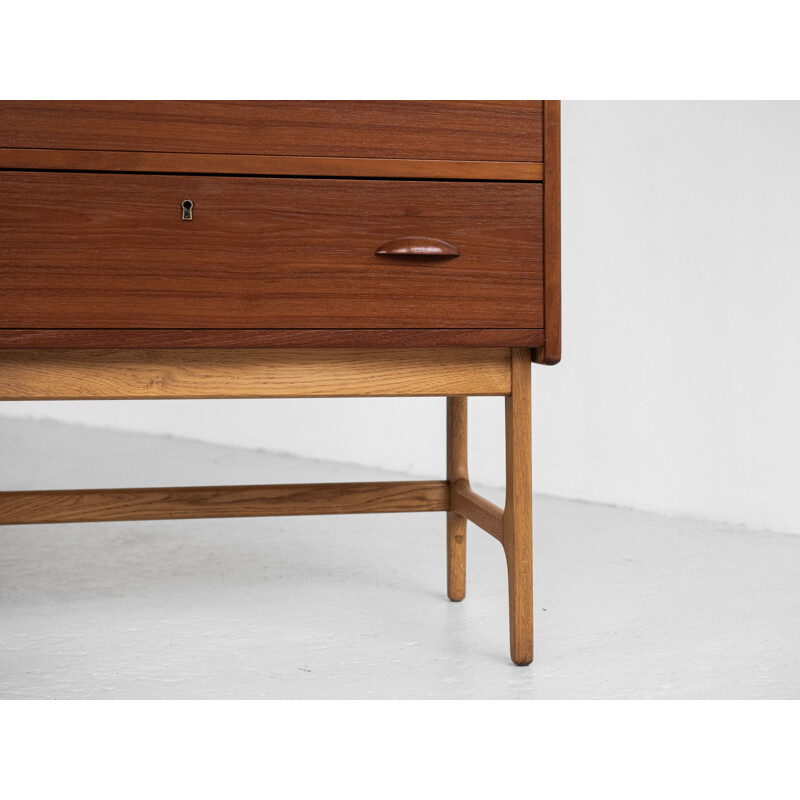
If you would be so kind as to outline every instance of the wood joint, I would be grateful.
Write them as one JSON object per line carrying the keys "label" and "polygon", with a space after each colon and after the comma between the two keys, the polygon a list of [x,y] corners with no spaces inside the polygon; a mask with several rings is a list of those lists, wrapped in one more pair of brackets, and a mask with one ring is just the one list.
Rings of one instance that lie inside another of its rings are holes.
{"label": "wood joint", "polygon": [[470,486],[468,480],[462,478],[453,482],[450,487],[450,510],[464,517],[478,526],[502,543],[503,539],[503,510],[490,501],[474,492]]}

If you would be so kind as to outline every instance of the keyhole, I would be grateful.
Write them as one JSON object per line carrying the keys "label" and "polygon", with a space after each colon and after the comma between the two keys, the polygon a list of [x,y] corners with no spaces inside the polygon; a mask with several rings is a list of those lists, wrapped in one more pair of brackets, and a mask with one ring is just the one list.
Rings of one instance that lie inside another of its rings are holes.
{"label": "keyhole", "polygon": [[182,220],[192,221],[193,201],[187,199],[182,202]]}

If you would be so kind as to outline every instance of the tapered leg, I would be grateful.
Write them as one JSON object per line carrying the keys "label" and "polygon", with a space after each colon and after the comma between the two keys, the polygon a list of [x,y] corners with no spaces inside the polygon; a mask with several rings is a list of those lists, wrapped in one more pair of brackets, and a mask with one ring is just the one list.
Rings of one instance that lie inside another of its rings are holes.
{"label": "tapered leg", "polygon": [[505,399],[506,448],[506,501],[503,519],[503,542],[508,566],[511,658],[517,665],[527,665],[533,660],[532,543],[531,417],[531,353],[529,348],[512,348],[511,395]]}
{"label": "tapered leg", "polygon": [[[459,480],[468,481],[467,458],[467,397],[447,397],[447,477],[451,487]],[[467,518],[452,511],[447,511],[447,587],[448,597],[453,601],[461,601],[465,598],[466,570],[466,528]]]}

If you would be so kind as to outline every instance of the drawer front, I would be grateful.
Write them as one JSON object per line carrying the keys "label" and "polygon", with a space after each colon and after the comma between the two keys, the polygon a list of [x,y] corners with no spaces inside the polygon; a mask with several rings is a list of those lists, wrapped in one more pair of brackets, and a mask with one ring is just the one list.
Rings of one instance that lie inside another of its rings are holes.
{"label": "drawer front", "polygon": [[[541,328],[543,324],[543,255],[542,186],[534,183],[284,179],[76,173],[0,172],[0,328],[213,328],[217,329],[388,328]],[[446,241],[461,252],[457,257],[375,255],[376,248],[399,237],[428,237]],[[182,220],[182,201],[192,200],[192,221]]]}
{"label": "drawer front", "polygon": [[162,152],[167,153],[207,153],[357,158],[386,158],[541,162],[542,158],[542,101],[8,101],[0,103],[0,147]]}

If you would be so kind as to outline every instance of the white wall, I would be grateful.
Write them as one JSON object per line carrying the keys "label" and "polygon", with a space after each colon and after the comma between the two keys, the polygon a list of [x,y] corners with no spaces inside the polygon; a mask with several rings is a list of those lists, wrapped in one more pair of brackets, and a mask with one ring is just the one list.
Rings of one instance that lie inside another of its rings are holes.
{"label": "white wall", "polygon": [[[557,368],[534,368],[534,475],[539,492],[800,533],[800,202],[800,103],[629,103],[568,102],[563,105],[563,229],[564,361]],[[151,431],[403,470],[420,475],[444,474],[444,400],[202,401],[5,404],[3,414],[50,417],[96,425]],[[475,482],[503,484],[502,399],[471,400],[471,468]]]}

